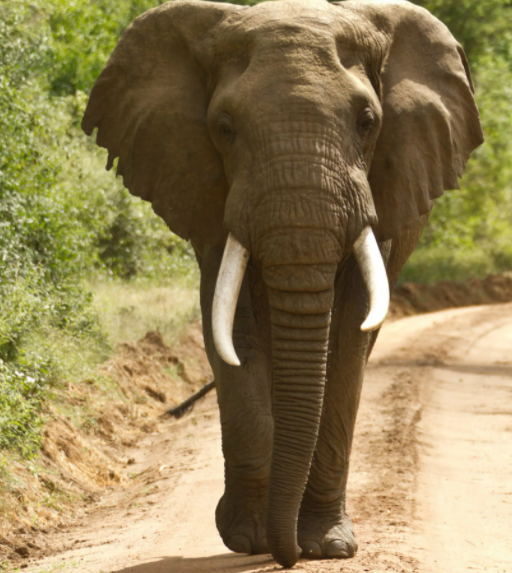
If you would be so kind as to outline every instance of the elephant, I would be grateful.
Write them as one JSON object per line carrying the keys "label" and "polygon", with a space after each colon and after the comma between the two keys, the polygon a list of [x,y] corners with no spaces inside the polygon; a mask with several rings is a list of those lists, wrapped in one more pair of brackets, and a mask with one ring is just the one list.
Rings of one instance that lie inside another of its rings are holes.
{"label": "elephant", "polygon": [[117,161],[117,173],[131,193],[147,201],[173,232],[192,243],[199,264],[201,309],[206,351],[215,376],[221,423],[225,489],[216,509],[216,525],[226,546],[235,553],[270,553],[281,566],[292,567],[300,558],[349,558],[358,548],[345,504],[350,452],[366,363],[388,309],[389,294],[419,238],[435,199],[457,186],[471,152],[482,143],[483,137],[469,67],[463,50],[445,26],[424,9],[404,0],[274,0],[251,6],[192,0],[166,3],[139,16],[124,33],[92,89],[81,126],[88,136],[97,128],[97,144],[108,151],[107,170]]}

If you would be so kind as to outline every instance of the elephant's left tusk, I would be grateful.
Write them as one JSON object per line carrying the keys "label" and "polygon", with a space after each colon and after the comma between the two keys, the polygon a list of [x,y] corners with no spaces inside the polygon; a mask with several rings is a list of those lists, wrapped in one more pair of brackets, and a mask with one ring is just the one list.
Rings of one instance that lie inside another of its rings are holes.
{"label": "elephant's left tusk", "polygon": [[381,327],[386,317],[388,311],[390,296],[388,279],[380,251],[371,227],[366,227],[354,244],[354,253],[369,295],[369,312],[366,319],[361,326],[361,330],[367,332],[375,330]]}
{"label": "elephant's left tusk", "polygon": [[232,335],[234,319],[238,298],[249,256],[249,251],[243,247],[239,241],[230,233],[227,240],[217,280],[213,302],[212,317],[212,326],[214,343],[218,353],[223,360],[231,365],[240,366],[240,362],[234,348]]}

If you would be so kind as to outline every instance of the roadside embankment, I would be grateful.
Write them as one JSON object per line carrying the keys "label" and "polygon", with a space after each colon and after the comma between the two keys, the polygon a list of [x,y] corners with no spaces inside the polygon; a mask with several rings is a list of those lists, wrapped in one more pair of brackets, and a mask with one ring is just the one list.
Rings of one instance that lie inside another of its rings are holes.
{"label": "roadside embankment", "polygon": [[395,319],[416,314],[430,312],[452,308],[488,304],[512,302],[512,274],[498,274],[489,276],[484,279],[472,278],[463,282],[443,281],[430,285],[409,282],[399,285],[395,290],[391,298],[389,317]]}
{"label": "roadside embankment", "polygon": [[179,403],[211,380],[211,371],[205,355],[200,322],[196,321],[188,327],[180,341],[171,350],[158,332],[149,332],[139,342],[119,343],[115,356],[106,362],[94,378],[66,384],[48,407],[48,420],[43,430],[41,455],[29,461],[9,455],[0,470],[0,565],[22,566],[31,558],[44,556],[48,551],[48,536],[54,531],[67,527],[88,512],[102,496],[116,488],[124,489],[134,478],[133,460],[128,454],[143,437],[160,433],[160,425],[166,421],[160,417],[165,410]]}

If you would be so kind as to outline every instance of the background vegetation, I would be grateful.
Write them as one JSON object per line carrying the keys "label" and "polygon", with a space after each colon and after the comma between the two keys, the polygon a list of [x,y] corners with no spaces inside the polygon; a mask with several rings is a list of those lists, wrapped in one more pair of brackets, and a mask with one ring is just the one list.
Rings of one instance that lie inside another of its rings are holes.
{"label": "background vegetation", "polygon": [[475,95],[480,111],[485,137],[485,144],[474,152],[461,182],[460,190],[448,192],[436,202],[429,223],[417,248],[403,272],[402,279],[430,282],[446,279],[460,280],[474,276],[483,277],[489,274],[512,270],[512,139],[509,134],[512,117],[512,2],[508,0],[415,0],[416,3],[427,8],[446,24],[464,48],[469,60],[475,85]]}
{"label": "background vegetation", "polygon": [[[78,128],[90,89],[124,29],[138,14],[160,3],[155,0],[0,0],[0,448],[15,448],[27,457],[37,450],[44,413],[43,403],[64,378],[80,377],[101,360],[119,337],[126,336],[126,316],[140,323],[140,329],[152,327],[163,312],[149,318],[140,310],[158,300],[183,301],[183,291],[195,287],[197,276],[190,246],[172,235],[146,204],[129,196],[112,174],[104,171],[105,153],[84,137]],[[404,271],[404,278],[427,282],[445,278],[459,279],[512,269],[512,172],[512,141],[508,134],[512,113],[512,6],[510,0],[417,0],[446,23],[465,48],[471,62],[487,143],[475,153],[459,191],[447,193],[437,204],[420,245]],[[170,332],[198,310],[188,297],[182,312],[161,328]]]}
{"label": "background vegetation", "polygon": [[[146,204],[131,198],[112,174],[105,171],[103,153],[80,132],[79,125],[89,91],[125,27],[140,13],[156,2],[124,1],[55,0],[47,1],[0,1],[0,413],[0,448],[15,448],[28,457],[38,448],[45,402],[59,386],[59,381],[80,377],[102,360],[114,342],[123,334],[118,315],[140,320],[141,328],[156,327],[132,302],[135,297],[140,308],[147,306],[148,281],[178,280],[184,288],[174,285],[170,292],[171,300],[194,280],[193,254],[187,244],[172,235]],[[121,297],[114,297],[105,282],[136,281],[130,305]],[[175,326],[195,309],[189,300],[179,312],[170,313],[171,324]],[[98,294],[93,301],[95,286]]]}

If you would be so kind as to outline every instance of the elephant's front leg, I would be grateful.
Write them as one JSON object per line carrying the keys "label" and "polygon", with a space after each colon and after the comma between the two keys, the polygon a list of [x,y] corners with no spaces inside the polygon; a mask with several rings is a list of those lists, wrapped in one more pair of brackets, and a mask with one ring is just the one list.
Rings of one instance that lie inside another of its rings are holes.
{"label": "elephant's front leg", "polygon": [[270,396],[269,351],[265,344],[265,330],[269,328],[255,318],[256,314],[264,316],[266,312],[258,312],[259,305],[264,304],[264,296],[259,297],[257,275],[249,264],[239,298],[235,318],[233,334],[235,348],[241,363],[240,367],[227,365],[219,356],[213,342],[211,323],[212,304],[216,280],[223,252],[223,247],[204,247],[199,255],[201,270],[201,303],[206,350],[214,373],[220,411],[222,435],[222,445],[225,462],[225,491],[217,507],[216,514],[217,527],[226,546],[233,551],[244,553],[267,553],[265,530],[265,520],[267,485],[270,463],[273,427]]}
{"label": "elephant's front leg", "polygon": [[320,429],[311,469],[299,516],[298,539],[303,557],[316,558],[348,558],[355,554],[357,547],[351,521],[345,511],[345,495],[348,473],[350,452],[366,361],[376,334],[361,332],[360,327],[366,316],[366,290],[354,259],[350,257],[337,278],[336,293],[331,326],[330,349],[325,395]]}
{"label": "elephant's front leg", "polygon": [[[364,373],[367,361],[379,332],[365,333],[359,327],[367,316],[367,296],[365,287],[353,256],[351,256],[336,279],[336,292],[332,318],[327,379],[320,430],[309,478],[299,517],[298,536],[304,557],[350,557],[354,555],[357,547],[351,522],[345,511],[345,496],[349,465],[349,459]],[[386,267],[391,291],[397,282],[400,271],[416,245],[428,218],[428,214],[422,216],[418,224],[403,233],[399,240],[380,243],[381,254]]]}

